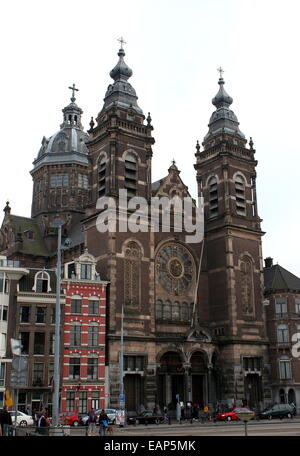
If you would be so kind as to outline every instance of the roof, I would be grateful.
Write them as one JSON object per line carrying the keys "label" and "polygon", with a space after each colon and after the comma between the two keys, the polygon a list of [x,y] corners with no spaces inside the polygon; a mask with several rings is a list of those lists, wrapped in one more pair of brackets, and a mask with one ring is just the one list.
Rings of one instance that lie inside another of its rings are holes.
{"label": "roof", "polygon": [[271,292],[282,291],[300,291],[300,278],[299,278],[279,265],[278,264],[272,266],[268,268],[264,268],[264,273],[265,291]]}
{"label": "roof", "polygon": [[[42,238],[42,236],[35,219],[14,215],[10,215],[10,221],[14,228],[16,236],[20,233],[22,234],[22,246],[20,251],[26,254],[29,254],[41,256],[48,256],[49,253]],[[33,231],[34,234],[33,239],[29,239],[24,233],[28,231]]]}

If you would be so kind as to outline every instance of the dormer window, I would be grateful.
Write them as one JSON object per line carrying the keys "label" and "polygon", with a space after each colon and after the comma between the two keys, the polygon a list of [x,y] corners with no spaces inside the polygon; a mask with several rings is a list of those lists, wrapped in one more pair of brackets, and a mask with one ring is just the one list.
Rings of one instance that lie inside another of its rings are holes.
{"label": "dormer window", "polygon": [[35,279],[33,289],[32,287],[33,291],[34,291],[38,293],[46,293],[51,291],[50,282],[50,278],[49,274],[45,271],[40,271],[35,275]]}
{"label": "dormer window", "polygon": [[92,265],[90,264],[81,264],[81,279],[84,280],[91,280],[92,272]]}

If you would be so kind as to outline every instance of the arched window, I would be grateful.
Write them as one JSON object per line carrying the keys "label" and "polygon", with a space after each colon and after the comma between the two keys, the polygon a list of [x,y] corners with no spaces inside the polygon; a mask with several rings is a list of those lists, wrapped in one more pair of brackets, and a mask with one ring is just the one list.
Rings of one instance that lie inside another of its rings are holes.
{"label": "arched window", "polygon": [[134,241],[130,241],[126,246],[125,251],[124,279],[125,297],[125,305],[130,306],[136,307],[140,305],[140,279],[141,257],[141,250],[138,244]]}
{"label": "arched window", "polygon": [[156,319],[162,319],[163,317],[163,304],[161,300],[157,300],[156,303]]}
{"label": "arched window", "polygon": [[216,177],[212,177],[209,181],[208,183],[209,201],[209,217],[213,217],[217,216],[219,211],[218,202],[218,183]]}
{"label": "arched window", "polygon": [[288,325],[286,324],[281,324],[277,326],[277,342],[280,343],[287,343],[289,342],[289,338]]}
{"label": "arched window", "polygon": [[180,307],[179,302],[174,302],[173,306],[172,307],[172,319],[175,320],[179,320],[180,318]]}
{"label": "arched window", "polygon": [[167,320],[171,320],[172,316],[171,311],[171,302],[167,300],[164,304],[163,309],[163,319]]}
{"label": "arched window", "polygon": [[235,183],[236,203],[236,211],[238,215],[246,216],[246,207],[245,186],[245,182],[244,178],[240,175],[235,176]]}
{"label": "arched window", "polygon": [[245,257],[242,261],[240,266],[241,270],[241,279],[240,283],[241,289],[241,296],[242,312],[245,314],[254,314],[254,303],[253,280],[253,267],[252,262],[249,258]]}
{"label": "arched window", "polygon": [[101,197],[105,195],[106,191],[106,160],[107,162],[105,155],[104,157],[103,155],[98,164],[98,197]]}
{"label": "arched window", "polygon": [[51,291],[50,282],[50,278],[49,274],[45,271],[40,271],[35,275],[35,279],[33,288],[32,288],[35,292],[40,293],[46,293]]}
{"label": "arched window", "polygon": [[137,162],[136,157],[132,154],[128,153],[125,158],[125,188],[127,192],[128,197],[133,197],[136,195],[137,191]]}
{"label": "arched window", "polygon": [[291,361],[287,355],[282,355],[279,360],[279,373],[280,379],[291,379],[292,377]]}
{"label": "arched window", "polygon": [[181,320],[184,321],[188,321],[189,319],[189,310],[188,303],[184,302],[181,305]]}

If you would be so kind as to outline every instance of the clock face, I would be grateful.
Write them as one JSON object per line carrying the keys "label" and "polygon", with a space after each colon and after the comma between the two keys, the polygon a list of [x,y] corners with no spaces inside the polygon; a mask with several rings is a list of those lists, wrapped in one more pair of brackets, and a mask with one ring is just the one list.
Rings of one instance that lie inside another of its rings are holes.
{"label": "clock face", "polygon": [[191,254],[181,245],[174,243],[169,243],[159,250],[156,260],[156,272],[159,283],[165,290],[171,294],[177,295],[181,295],[185,293],[191,285],[193,277],[193,260]]}

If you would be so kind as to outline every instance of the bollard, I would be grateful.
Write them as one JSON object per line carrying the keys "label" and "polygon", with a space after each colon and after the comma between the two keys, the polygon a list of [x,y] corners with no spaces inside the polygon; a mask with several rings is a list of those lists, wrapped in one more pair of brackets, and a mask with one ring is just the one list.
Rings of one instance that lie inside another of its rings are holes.
{"label": "bollard", "polygon": [[168,420],[168,424],[171,425],[171,417],[169,414]]}

